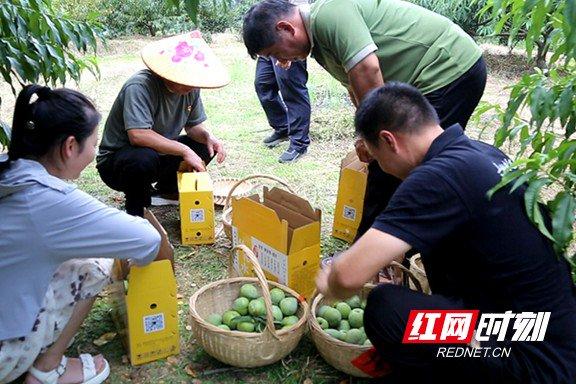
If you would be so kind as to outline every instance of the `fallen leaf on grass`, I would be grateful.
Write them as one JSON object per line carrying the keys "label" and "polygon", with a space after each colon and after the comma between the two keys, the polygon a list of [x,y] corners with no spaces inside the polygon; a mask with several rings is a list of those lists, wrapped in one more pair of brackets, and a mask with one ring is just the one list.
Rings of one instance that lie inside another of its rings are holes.
{"label": "fallen leaf on grass", "polygon": [[167,356],[167,362],[171,365],[178,365],[179,363],[179,359],[177,357],[173,356],[169,356],[168,358]]}
{"label": "fallen leaf on grass", "polygon": [[93,345],[94,344],[97,346],[102,346],[108,343],[116,337],[117,333],[115,332],[109,332],[102,335],[98,338],[93,341]]}
{"label": "fallen leaf on grass", "polygon": [[306,378],[303,382],[303,384],[313,384],[313,382],[310,378]]}
{"label": "fallen leaf on grass", "polygon": [[191,364],[189,364],[185,366],[185,373],[192,377],[196,377],[197,375],[196,371],[191,367]]}
{"label": "fallen leaf on grass", "polygon": [[123,364],[129,364],[129,359],[127,355],[122,355],[122,356],[121,360]]}

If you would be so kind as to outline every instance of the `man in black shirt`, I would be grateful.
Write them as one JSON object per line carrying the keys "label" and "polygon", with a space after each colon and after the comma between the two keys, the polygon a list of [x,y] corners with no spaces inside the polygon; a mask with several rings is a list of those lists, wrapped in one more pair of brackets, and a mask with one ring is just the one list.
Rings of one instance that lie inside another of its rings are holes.
{"label": "man in black shirt", "polygon": [[[567,261],[554,253],[551,242],[529,221],[524,206],[524,186],[510,193],[510,188],[504,188],[489,198],[486,193],[501,180],[502,173],[510,161],[501,151],[487,144],[469,139],[457,124],[442,131],[435,110],[415,88],[401,83],[389,83],[367,94],[356,114],[356,131],[383,170],[403,180],[387,207],[378,217],[372,227],[346,252],[318,275],[317,284],[320,292],[333,297],[349,297],[381,270],[394,260],[401,262],[409,250],[421,253],[433,295],[429,296],[385,283],[374,289],[368,298],[364,319],[366,333],[382,357],[391,363],[400,377],[417,377],[432,382],[436,379],[472,382],[531,382],[574,383],[576,379],[576,304]],[[500,343],[494,337],[480,346],[510,347],[510,357],[454,358],[438,358],[438,344],[401,344],[409,313],[413,309],[476,309],[483,313],[552,312],[544,342],[512,342],[509,335]]]}

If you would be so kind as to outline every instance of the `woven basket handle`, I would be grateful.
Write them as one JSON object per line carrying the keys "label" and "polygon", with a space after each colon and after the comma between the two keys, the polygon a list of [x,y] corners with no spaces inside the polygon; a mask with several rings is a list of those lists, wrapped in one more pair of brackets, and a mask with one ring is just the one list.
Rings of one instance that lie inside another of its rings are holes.
{"label": "woven basket handle", "polygon": [[236,188],[246,181],[253,179],[262,178],[272,180],[278,183],[287,188],[289,192],[294,193],[293,189],[283,180],[274,176],[270,175],[260,174],[254,174],[256,175],[251,175],[244,178],[238,181],[233,185],[228,194],[226,198],[224,207],[223,212],[223,217],[226,213],[226,211],[231,207],[229,207],[231,199]]}
{"label": "woven basket handle", "polygon": [[414,274],[410,270],[400,263],[396,261],[392,261],[391,265],[392,265],[399,268],[405,273],[406,273],[415,286],[418,291],[424,293],[424,292],[420,283],[420,282]]}
{"label": "woven basket handle", "polygon": [[279,340],[281,339],[277,334],[275,329],[273,320],[272,303],[271,297],[269,291],[267,280],[263,271],[255,255],[247,246],[241,244],[233,247],[233,252],[240,250],[243,252],[252,265],[258,279],[260,285],[262,289],[262,292],[266,309],[266,327],[273,337]]}

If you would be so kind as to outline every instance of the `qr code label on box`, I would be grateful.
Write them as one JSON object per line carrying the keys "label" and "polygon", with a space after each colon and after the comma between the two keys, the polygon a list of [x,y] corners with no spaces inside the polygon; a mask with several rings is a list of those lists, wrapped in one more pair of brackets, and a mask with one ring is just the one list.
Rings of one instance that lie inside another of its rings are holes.
{"label": "qr code label on box", "polygon": [[348,219],[349,220],[355,220],[356,218],[356,209],[352,207],[348,206],[344,206],[343,213],[344,218]]}
{"label": "qr code label on box", "polygon": [[164,314],[160,312],[160,314],[151,315],[143,317],[144,323],[144,331],[146,334],[154,332],[158,332],[165,329],[165,325]]}
{"label": "qr code label on box", "polygon": [[205,220],[205,210],[203,209],[194,209],[190,210],[190,221],[193,222],[204,222]]}

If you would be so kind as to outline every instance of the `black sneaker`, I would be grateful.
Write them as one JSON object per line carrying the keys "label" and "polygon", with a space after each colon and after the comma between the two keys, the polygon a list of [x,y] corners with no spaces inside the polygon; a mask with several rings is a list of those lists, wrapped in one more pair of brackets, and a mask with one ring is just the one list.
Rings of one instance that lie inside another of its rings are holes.
{"label": "black sneaker", "polygon": [[278,145],[283,141],[287,141],[288,137],[287,133],[279,133],[275,130],[274,133],[267,137],[263,140],[264,145],[268,147],[268,148],[272,148]]}
{"label": "black sneaker", "polygon": [[288,149],[279,157],[278,161],[281,163],[288,163],[296,161],[299,158],[306,153],[306,150],[302,151],[298,151],[293,149]]}

